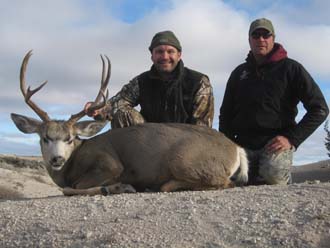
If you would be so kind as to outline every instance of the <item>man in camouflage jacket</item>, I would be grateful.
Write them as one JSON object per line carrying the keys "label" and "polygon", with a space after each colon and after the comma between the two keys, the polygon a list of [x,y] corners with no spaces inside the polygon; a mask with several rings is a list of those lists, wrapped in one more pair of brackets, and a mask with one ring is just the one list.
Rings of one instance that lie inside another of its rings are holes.
{"label": "man in camouflage jacket", "polygon": [[[207,76],[203,74],[185,67],[181,59],[181,53],[182,49],[179,41],[172,31],[164,31],[156,34],[153,38],[149,48],[153,64],[150,70],[143,73],[134,78],[127,84],[113,97],[108,101],[106,107],[99,111],[89,114],[86,107],[86,113],[98,119],[109,119],[113,128],[121,127],[125,127],[145,122],[157,122],[155,123],[168,122],[187,123],[212,127],[214,111],[214,101],[212,87]],[[140,112],[133,108],[140,104]]]}

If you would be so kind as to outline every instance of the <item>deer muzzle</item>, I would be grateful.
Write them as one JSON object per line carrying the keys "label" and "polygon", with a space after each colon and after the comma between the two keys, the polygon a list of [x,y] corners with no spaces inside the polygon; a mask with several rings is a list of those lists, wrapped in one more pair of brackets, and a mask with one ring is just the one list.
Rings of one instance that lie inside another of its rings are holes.
{"label": "deer muzzle", "polygon": [[53,170],[60,170],[64,164],[65,163],[65,159],[61,156],[54,156],[56,157],[52,157],[49,164],[51,165]]}

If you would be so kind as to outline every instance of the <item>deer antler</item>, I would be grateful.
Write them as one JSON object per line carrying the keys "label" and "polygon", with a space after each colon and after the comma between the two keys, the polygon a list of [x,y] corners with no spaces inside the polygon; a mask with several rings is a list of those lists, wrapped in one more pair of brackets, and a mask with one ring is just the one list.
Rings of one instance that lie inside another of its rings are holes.
{"label": "deer antler", "polygon": [[32,55],[32,50],[30,50],[25,56],[22,63],[20,73],[20,85],[21,91],[25,99],[25,101],[35,112],[44,122],[50,121],[50,119],[47,113],[40,108],[30,99],[32,96],[34,94],[42,88],[47,82],[48,81],[46,81],[40,85],[40,86],[33,90],[31,90],[29,86],[26,90],[26,88],[25,75],[27,66],[29,59]]}
{"label": "deer antler", "polygon": [[[108,57],[105,55],[107,62],[107,70],[106,68],[105,61],[102,55],[100,55],[100,56],[102,60],[102,73],[101,84],[99,92],[97,96],[92,104],[89,108],[89,111],[92,111],[103,108],[106,104],[106,103],[108,96],[108,90],[107,88],[111,73],[111,63]],[[70,125],[72,125],[75,123],[84,116],[86,115],[85,110],[83,110],[79,112],[79,113],[71,115],[70,119],[66,122]]]}
{"label": "deer antler", "polygon": [[[97,103],[101,101],[102,98],[103,100],[108,98],[108,90],[107,88],[108,84],[111,74],[111,63],[109,59],[105,54],[105,58],[106,56],[108,67],[106,72],[105,67],[105,63],[104,59],[101,54],[100,56],[102,60],[102,74],[101,85],[100,90],[94,102],[95,103]],[[97,104],[96,106],[91,106],[90,109],[93,108],[93,110],[99,109]],[[102,107],[106,104],[104,102],[104,104]]]}

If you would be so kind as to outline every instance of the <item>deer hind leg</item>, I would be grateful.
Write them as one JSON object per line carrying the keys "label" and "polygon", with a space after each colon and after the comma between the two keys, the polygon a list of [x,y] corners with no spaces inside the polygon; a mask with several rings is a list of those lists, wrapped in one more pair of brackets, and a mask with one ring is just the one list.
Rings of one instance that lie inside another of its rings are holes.
{"label": "deer hind leg", "polygon": [[181,190],[192,190],[196,191],[203,190],[215,190],[222,189],[231,188],[235,186],[234,183],[229,180],[220,185],[206,185],[204,186],[199,183],[195,183],[177,180],[170,180],[162,185],[160,189],[161,192],[171,192]]}
{"label": "deer hind leg", "polygon": [[82,195],[87,195],[91,196],[98,195],[107,195],[111,194],[130,193],[135,193],[136,191],[132,185],[126,184],[116,183],[116,184],[104,186],[100,186],[84,189],[76,189],[67,187],[62,189],[62,191],[65,196]]}
{"label": "deer hind leg", "polygon": [[181,190],[197,190],[195,191],[204,190],[217,190],[236,187],[235,186],[235,184],[229,179],[225,180],[227,179],[222,180],[222,184],[216,185],[201,185],[201,184],[197,182],[195,183],[178,180],[173,179],[167,182],[162,185],[160,189],[161,192],[171,192]]}
{"label": "deer hind leg", "polygon": [[191,189],[193,185],[190,183],[184,181],[174,180],[170,180],[162,185],[160,189],[161,192],[171,192],[184,189]]}

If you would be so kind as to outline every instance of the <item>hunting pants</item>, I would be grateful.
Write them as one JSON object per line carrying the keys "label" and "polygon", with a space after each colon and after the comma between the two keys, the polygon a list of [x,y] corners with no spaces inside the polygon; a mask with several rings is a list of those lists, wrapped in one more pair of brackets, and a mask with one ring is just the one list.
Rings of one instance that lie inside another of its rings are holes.
{"label": "hunting pants", "polygon": [[283,185],[292,183],[291,173],[291,169],[293,157],[293,153],[294,149],[284,151],[278,154],[270,153],[263,148],[259,150],[255,150],[245,149],[247,153],[249,161],[249,185],[271,184],[283,184]]}

